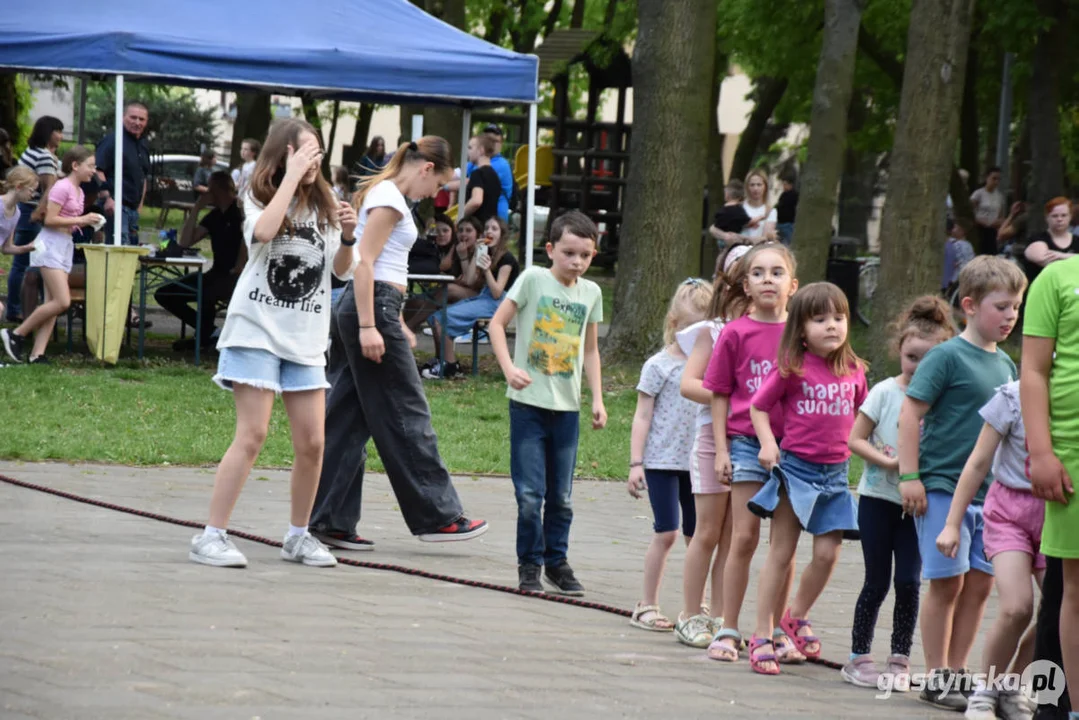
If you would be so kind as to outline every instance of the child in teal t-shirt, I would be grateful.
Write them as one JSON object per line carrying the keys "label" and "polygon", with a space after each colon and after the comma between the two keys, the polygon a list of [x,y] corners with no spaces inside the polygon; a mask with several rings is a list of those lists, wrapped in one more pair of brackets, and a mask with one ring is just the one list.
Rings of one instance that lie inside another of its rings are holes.
{"label": "child in teal t-shirt", "polygon": [[[493,318],[489,330],[492,347],[509,385],[511,473],[518,507],[517,542],[520,590],[542,592],[541,573],[557,593],[578,596],[585,594],[567,561],[569,529],[572,519],[571,492],[577,454],[582,367],[587,377],[592,397],[592,428],[604,428],[607,417],[603,402],[597,326],[602,319],[602,296],[598,285],[582,277],[595,255],[598,231],[592,220],[576,210],[558,217],[552,224],[546,251],[552,262],[550,269],[531,268],[522,273]],[[505,329],[515,316],[517,329],[514,357],[510,357]]]}
{"label": "child in teal t-shirt", "polygon": [[[999,257],[981,256],[969,262],[959,274],[959,294],[968,325],[960,335],[929,350],[915,372],[899,415],[899,479],[904,511],[914,516],[924,577],[930,584],[919,614],[925,658],[930,675],[922,700],[952,710],[965,710],[967,702],[957,683],[950,682],[950,675],[967,667],[967,661],[992,585],[992,566],[985,558],[982,536],[982,507],[984,486],[964,515],[958,551],[954,558],[943,555],[936,546],[936,539],[946,523],[956,485],[983,426],[979,411],[990,399],[998,387],[1016,379],[1015,363],[996,345],[1007,338],[1018,319],[1018,312],[1027,280],[1017,265]],[[957,608],[969,609],[957,614]]]}

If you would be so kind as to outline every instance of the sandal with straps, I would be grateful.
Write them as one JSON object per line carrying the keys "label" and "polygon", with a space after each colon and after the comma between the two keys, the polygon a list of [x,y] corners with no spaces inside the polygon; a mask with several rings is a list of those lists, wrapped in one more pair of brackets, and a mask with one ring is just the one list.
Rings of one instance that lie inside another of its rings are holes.
{"label": "sandal with straps", "polygon": [[[792,618],[789,607],[780,621],[780,626],[794,643],[798,650],[809,659],[819,659],[821,654],[821,644],[819,639],[812,634],[812,626],[808,618]],[[798,631],[807,627],[811,633],[806,635],[799,635]],[[817,644],[816,650],[811,652],[806,649],[809,644]]]}
{"label": "sandal with straps", "polygon": [[[723,662],[734,663],[738,662],[739,658],[739,651],[742,646],[744,641],[740,633],[734,628],[721,629],[707,649],[707,655],[711,659]],[[724,640],[733,641],[728,644],[723,642]]]}
{"label": "sandal with straps", "polygon": [[[631,626],[647,631],[662,632],[671,632],[675,625],[666,617],[662,614],[659,605],[645,605],[638,603],[635,607],[630,622]],[[641,618],[649,613],[653,614],[646,621]]]}
{"label": "sandal with straps", "polygon": [[[753,635],[750,640],[749,645],[749,660],[751,669],[758,674],[775,676],[780,674],[780,670],[778,662],[774,653],[774,647],[771,638],[764,638]],[[773,652],[757,652],[766,646],[773,647]],[[764,663],[770,663],[775,666],[772,668],[765,668]]]}
{"label": "sandal with straps", "polygon": [[779,664],[804,664],[807,660],[806,656],[800,652],[790,638],[782,628],[776,627],[772,636],[773,643]]}

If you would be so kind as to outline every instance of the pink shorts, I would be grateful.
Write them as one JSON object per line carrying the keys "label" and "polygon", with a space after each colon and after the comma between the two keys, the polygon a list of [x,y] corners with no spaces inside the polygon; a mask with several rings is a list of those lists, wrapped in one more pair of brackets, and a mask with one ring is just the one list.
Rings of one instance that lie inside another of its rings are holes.
{"label": "pink shorts", "polygon": [[990,560],[997,554],[1007,551],[1020,551],[1032,556],[1034,560],[1034,569],[1044,569],[1046,565],[1045,557],[1039,552],[1045,509],[1045,501],[1036,498],[1029,492],[1014,489],[995,481],[987,493],[983,510],[984,525],[983,538],[986,558]]}
{"label": "pink shorts", "polygon": [[699,427],[691,450],[690,471],[691,486],[693,494],[716,494],[730,492],[731,486],[718,480],[715,470],[715,447],[713,431],[713,425],[709,423]]}

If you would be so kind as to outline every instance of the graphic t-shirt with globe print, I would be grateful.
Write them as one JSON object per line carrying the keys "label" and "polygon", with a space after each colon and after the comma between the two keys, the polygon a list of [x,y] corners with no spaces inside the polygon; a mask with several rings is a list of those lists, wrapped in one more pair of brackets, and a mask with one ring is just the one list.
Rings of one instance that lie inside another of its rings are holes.
{"label": "graphic t-shirt with globe print", "polygon": [[248,246],[248,260],[239,278],[218,343],[218,348],[237,347],[264,349],[285,360],[305,365],[324,366],[330,326],[332,261],[340,245],[340,229],[331,225],[319,228],[315,212],[296,210],[294,201],[283,229],[268,244],[253,240],[254,227],[264,208],[248,194],[244,194],[244,236]]}

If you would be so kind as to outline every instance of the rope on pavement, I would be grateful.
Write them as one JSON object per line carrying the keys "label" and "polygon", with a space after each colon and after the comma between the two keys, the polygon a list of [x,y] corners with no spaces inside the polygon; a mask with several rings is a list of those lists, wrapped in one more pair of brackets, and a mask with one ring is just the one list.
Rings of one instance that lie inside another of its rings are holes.
{"label": "rope on pavement", "polygon": [[[363,561],[348,557],[335,556],[339,563],[355,567],[387,571],[466,586],[539,599],[562,604],[596,610],[628,618],[632,616],[632,611],[606,604],[587,601],[559,595],[521,590],[515,587],[456,577],[395,564]],[[197,529],[203,529],[205,523],[181,519],[91,498],[20,480],[0,474],[0,481],[22,488],[33,490],[89,505],[175,525]],[[229,530],[228,535],[279,549],[283,545],[280,541],[246,532]],[[808,662],[839,670],[843,665],[820,657]]]}

